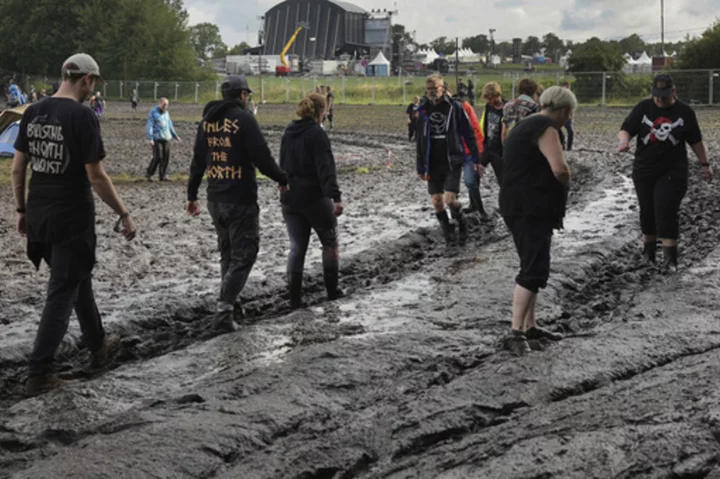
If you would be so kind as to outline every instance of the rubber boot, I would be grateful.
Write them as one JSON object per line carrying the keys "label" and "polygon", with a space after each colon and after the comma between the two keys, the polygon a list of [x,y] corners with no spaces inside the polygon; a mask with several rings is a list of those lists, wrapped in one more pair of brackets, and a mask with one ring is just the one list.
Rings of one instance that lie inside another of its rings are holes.
{"label": "rubber boot", "polygon": [[644,242],[643,257],[647,262],[652,263],[656,263],[656,258],[657,244],[655,240],[651,242]]}
{"label": "rubber boot", "polygon": [[668,246],[670,247],[662,246],[664,259],[663,270],[666,272],[673,272],[677,271],[678,267],[678,246]]}
{"label": "rubber boot", "polygon": [[458,222],[459,241],[463,243],[467,240],[468,234],[468,229],[466,221],[461,208],[451,209],[452,216]]}
{"label": "rubber boot", "polygon": [[290,305],[292,309],[299,309],[303,308],[307,306],[302,300],[302,291],[303,273],[288,273],[288,284],[290,300]]}
{"label": "rubber boot", "polygon": [[343,297],[345,292],[338,288],[339,278],[339,270],[336,266],[335,268],[326,268],[323,270],[324,276],[324,280],[327,293],[328,299],[332,301]]}
{"label": "rubber boot", "polygon": [[447,244],[450,245],[455,241],[455,234],[454,227],[450,224],[449,219],[445,211],[440,212],[436,212],[436,216],[441,225],[443,235]]}

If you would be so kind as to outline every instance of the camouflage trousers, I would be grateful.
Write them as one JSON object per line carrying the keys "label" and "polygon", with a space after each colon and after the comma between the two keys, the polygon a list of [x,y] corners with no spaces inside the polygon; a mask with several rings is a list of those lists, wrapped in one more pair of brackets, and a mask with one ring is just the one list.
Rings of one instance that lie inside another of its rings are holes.
{"label": "camouflage trousers", "polygon": [[244,204],[218,203],[208,201],[208,210],[212,218],[218,237],[218,247],[221,257],[221,270],[222,282],[218,305],[218,310],[231,310],[236,300],[246,283],[257,257],[259,249],[259,207],[255,204],[248,205]]}

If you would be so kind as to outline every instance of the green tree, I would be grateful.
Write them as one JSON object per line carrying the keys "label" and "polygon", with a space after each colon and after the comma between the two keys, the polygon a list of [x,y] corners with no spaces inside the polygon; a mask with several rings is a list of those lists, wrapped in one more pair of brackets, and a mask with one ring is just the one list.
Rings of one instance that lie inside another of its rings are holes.
{"label": "green tree", "polygon": [[619,47],[603,41],[595,37],[584,43],[576,46],[569,59],[569,66],[571,71],[576,72],[593,72],[608,71],[613,72],[621,70],[625,63],[622,52]]}
{"label": "green tree", "polygon": [[490,43],[487,35],[483,34],[480,34],[475,36],[462,39],[462,48],[467,48],[471,49],[474,53],[485,53],[490,51]]}
{"label": "green tree", "polygon": [[720,49],[720,22],[717,22],[704,32],[701,37],[688,41],[682,49],[678,57],[677,64],[680,68],[687,69],[715,69],[720,68],[720,55],[717,54]]}
{"label": "green tree", "polygon": [[223,42],[217,25],[210,23],[201,23],[190,27],[190,41],[198,57],[206,60],[213,57],[215,50],[227,50],[227,45]]}
{"label": "green tree", "polygon": [[644,40],[637,34],[633,33],[631,36],[626,37],[619,41],[619,45],[623,53],[628,53],[633,54],[642,52],[647,50],[648,46]]}
{"label": "green tree", "polygon": [[539,52],[542,47],[542,44],[539,38],[535,36],[529,36],[522,45],[521,49],[522,55],[534,55]]}
{"label": "green tree", "polygon": [[501,56],[504,60],[504,58],[512,56],[512,43],[510,42],[501,42],[496,45],[496,54]]}
{"label": "green tree", "polygon": [[231,55],[243,55],[246,49],[247,50],[251,48],[251,46],[244,41],[236,45],[229,49],[228,53],[226,54]]}
{"label": "green tree", "polygon": [[543,36],[542,46],[545,50],[545,55],[551,58],[557,62],[562,55],[566,52],[566,48],[563,42],[555,33],[549,32]]}
{"label": "green tree", "polygon": [[448,37],[442,36],[430,42],[430,46],[439,54],[443,54],[448,55],[455,52],[456,48],[455,41],[453,40],[448,40]]}

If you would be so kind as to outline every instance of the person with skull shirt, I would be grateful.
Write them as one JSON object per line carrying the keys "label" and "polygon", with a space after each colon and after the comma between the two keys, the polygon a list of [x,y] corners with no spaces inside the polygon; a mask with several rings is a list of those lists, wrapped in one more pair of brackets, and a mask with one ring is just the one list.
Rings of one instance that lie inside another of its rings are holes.
{"label": "person with skull shirt", "polygon": [[695,113],[690,106],[676,99],[676,92],[671,75],[661,74],[655,77],[653,83],[653,98],[640,101],[625,120],[618,135],[619,141],[618,152],[629,152],[631,137],[638,136],[633,169],[633,179],[640,208],[640,219],[644,245],[643,256],[650,262],[655,262],[658,236],[662,244],[665,269],[677,269],[679,228],[678,213],[681,202],[687,190],[688,176],[688,159],[686,143],[690,145],[699,160],[707,181],[712,180],[712,171],[709,165],[707,153]]}

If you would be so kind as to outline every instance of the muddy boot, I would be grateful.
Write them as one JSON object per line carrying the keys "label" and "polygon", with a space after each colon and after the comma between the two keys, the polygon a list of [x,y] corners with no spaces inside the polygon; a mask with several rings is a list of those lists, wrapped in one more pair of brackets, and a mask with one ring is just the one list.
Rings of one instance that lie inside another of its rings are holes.
{"label": "muddy boot", "polygon": [[228,333],[237,331],[239,329],[237,325],[234,320],[234,310],[229,310],[225,311],[220,311],[216,312],[214,317],[212,321],[212,328],[221,332],[226,332]]}
{"label": "muddy boot", "polygon": [[468,227],[464,216],[461,207],[456,210],[451,210],[453,217],[457,222],[458,226],[458,234],[459,232],[458,238],[461,243],[465,243],[468,237]]}
{"label": "muddy boot", "polygon": [[508,350],[515,355],[522,356],[532,351],[527,341],[525,333],[521,331],[517,330],[512,330],[511,334],[503,339],[503,347]]}
{"label": "muddy boot", "polygon": [[663,267],[663,272],[668,273],[677,272],[678,266],[678,247],[674,246],[668,247],[664,246],[662,247],[663,251],[664,260]]}
{"label": "muddy boot", "polygon": [[455,233],[453,225],[450,224],[449,219],[445,211],[437,213],[436,212],[436,216],[441,225],[443,236],[448,246],[452,245],[455,241]]}
{"label": "muddy boot", "polygon": [[529,328],[525,333],[527,340],[540,340],[559,341],[563,339],[563,335],[556,333],[550,331],[539,327]]}
{"label": "muddy boot", "polygon": [[46,374],[29,376],[25,385],[25,394],[29,397],[36,396],[52,390],[67,386],[71,383],[60,379],[54,374],[48,373]]}
{"label": "muddy boot", "polygon": [[467,214],[471,214],[476,212],[480,210],[479,209],[475,201],[471,196],[469,200],[470,205],[467,207],[463,209],[463,213]]}
{"label": "muddy boot", "polygon": [[246,317],[246,313],[242,304],[239,300],[234,303],[233,307],[234,317],[235,320],[240,319],[245,319]]}
{"label": "muddy boot", "polygon": [[339,272],[338,268],[325,268],[324,271],[324,278],[328,299],[332,301],[341,298],[345,296],[344,292],[338,288],[339,278]]}
{"label": "muddy boot", "polygon": [[114,358],[120,350],[121,346],[121,341],[119,336],[115,334],[109,334],[105,336],[102,346],[98,350],[90,352],[90,367],[93,369],[100,369],[107,366]]}
{"label": "muddy boot", "polygon": [[643,257],[647,262],[651,263],[655,263],[656,259],[657,243],[654,241],[650,242],[644,242]]}
{"label": "muddy boot", "polygon": [[302,301],[302,291],[303,273],[288,273],[288,283],[290,303],[291,309],[299,309],[307,307],[306,303]]}

